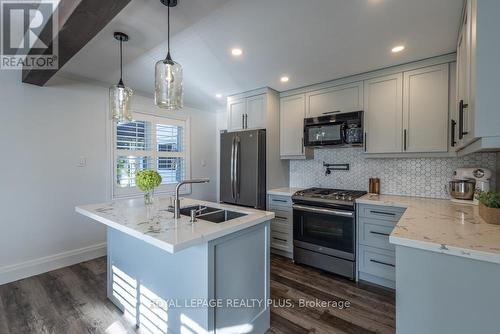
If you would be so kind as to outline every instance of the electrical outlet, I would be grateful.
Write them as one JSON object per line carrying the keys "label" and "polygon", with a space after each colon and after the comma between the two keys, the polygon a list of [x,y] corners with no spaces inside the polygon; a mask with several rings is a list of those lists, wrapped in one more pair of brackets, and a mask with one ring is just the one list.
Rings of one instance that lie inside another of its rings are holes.
{"label": "electrical outlet", "polygon": [[78,162],[77,167],[86,167],[87,163],[86,157],[82,157],[84,156],[80,157]]}

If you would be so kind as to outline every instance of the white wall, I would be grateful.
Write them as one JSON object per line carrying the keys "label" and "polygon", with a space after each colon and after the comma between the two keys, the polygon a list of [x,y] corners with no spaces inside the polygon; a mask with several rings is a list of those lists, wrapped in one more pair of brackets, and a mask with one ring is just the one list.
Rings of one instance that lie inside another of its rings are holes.
{"label": "white wall", "polygon": [[[103,227],[74,212],[74,207],[79,204],[101,202],[110,198],[110,186],[108,150],[106,143],[106,119],[108,115],[108,89],[99,83],[81,82],[65,78],[57,78],[51,82],[51,87],[39,87],[22,83],[18,71],[0,71],[0,93],[2,126],[0,145],[3,155],[0,171],[0,285],[5,282],[104,254],[105,232]],[[206,176],[216,181],[216,157],[215,140],[216,115],[212,113],[186,108],[185,113],[191,116],[192,176]],[[216,200],[216,182],[205,185],[194,186],[192,197]],[[87,159],[87,167],[76,167],[81,156]],[[138,101],[153,103],[152,99],[137,96]],[[205,160],[206,167],[201,167],[201,160]]]}
{"label": "white wall", "polygon": [[[216,147],[217,171],[220,171],[220,132],[224,130],[227,130],[227,114],[225,110],[219,110],[216,115],[216,141],[215,143]],[[217,189],[216,187],[217,195],[217,201],[220,201],[220,173],[218,173],[217,178]]]}

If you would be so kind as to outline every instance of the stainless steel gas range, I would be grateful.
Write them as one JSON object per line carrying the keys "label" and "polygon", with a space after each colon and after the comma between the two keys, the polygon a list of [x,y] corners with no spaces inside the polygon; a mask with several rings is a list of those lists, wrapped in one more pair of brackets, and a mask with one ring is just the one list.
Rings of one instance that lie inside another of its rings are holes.
{"label": "stainless steel gas range", "polygon": [[293,209],[294,262],[305,264],[353,279],[355,275],[355,256],[356,234],[355,199],[363,196],[367,192],[334,189],[316,188],[312,188],[296,192],[292,197]]}

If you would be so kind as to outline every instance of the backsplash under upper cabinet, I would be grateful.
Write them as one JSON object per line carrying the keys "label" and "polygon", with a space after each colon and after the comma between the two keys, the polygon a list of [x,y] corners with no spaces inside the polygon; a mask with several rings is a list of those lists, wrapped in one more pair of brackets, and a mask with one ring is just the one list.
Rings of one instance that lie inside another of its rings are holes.
{"label": "backsplash under upper cabinet", "polygon": [[[491,188],[495,189],[496,180],[497,158],[497,153],[477,153],[459,158],[412,158],[366,159],[361,148],[343,148],[341,149],[316,149],[314,153],[314,160],[290,161],[290,187],[297,187],[321,186],[322,187],[361,190],[367,190],[369,177],[379,177],[381,181],[381,193],[386,194],[437,198],[449,198],[445,188],[452,176],[454,169],[461,167],[481,167],[491,169],[494,175],[491,181]],[[323,161],[330,163],[350,163],[350,171],[334,171],[329,175],[325,175],[325,170],[322,165]]]}

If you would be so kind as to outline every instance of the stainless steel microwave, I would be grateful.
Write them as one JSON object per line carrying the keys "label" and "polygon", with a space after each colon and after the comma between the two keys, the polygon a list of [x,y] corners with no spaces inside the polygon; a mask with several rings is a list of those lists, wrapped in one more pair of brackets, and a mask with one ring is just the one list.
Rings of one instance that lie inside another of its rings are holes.
{"label": "stainless steel microwave", "polygon": [[324,116],[304,119],[304,146],[308,147],[331,146],[362,146],[364,138],[363,125],[363,111],[357,111],[355,112],[341,113],[333,115]]}

